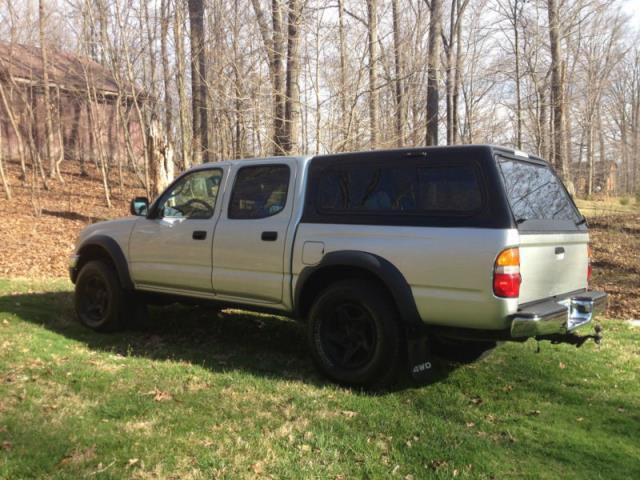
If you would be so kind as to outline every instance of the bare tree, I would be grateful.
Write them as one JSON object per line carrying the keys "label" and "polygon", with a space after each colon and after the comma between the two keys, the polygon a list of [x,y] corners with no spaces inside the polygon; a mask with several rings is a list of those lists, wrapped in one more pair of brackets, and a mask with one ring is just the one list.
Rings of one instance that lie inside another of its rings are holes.
{"label": "bare tree", "polygon": [[549,24],[549,33],[551,56],[551,101],[553,117],[553,161],[556,168],[563,179],[568,180],[567,149],[566,123],[565,112],[565,80],[563,63],[560,44],[561,38],[559,13],[557,0],[547,0]]}
{"label": "bare tree", "polygon": [[45,123],[45,149],[46,157],[49,161],[50,169],[50,177],[55,178],[57,174],[62,181],[62,178],[56,170],[56,160],[54,156],[54,138],[52,114],[52,105],[50,93],[49,71],[49,67],[47,59],[47,41],[45,33],[46,12],[43,0],[39,0],[39,22],[40,42],[43,76],[42,84],[44,101]]}
{"label": "bare tree", "polygon": [[278,155],[289,154],[295,144],[294,130],[299,112],[299,94],[297,83],[299,72],[299,26],[304,6],[303,0],[289,0],[285,8],[284,0],[271,0],[271,27],[269,24],[259,0],[251,0],[258,24],[269,69],[271,84],[273,108],[273,154]]}
{"label": "bare tree", "polygon": [[497,0],[497,10],[507,21],[511,30],[511,35],[508,34],[504,36],[511,45],[514,65],[515,101],[516,131],[516,139],[515,144],[518,149],[522,149],[523,141],[523,119],[522,96],[521,54],[521,42],[520,38],[521,28],[521,23],[526,0]]}
{"label": "bare tree", "polygon": [[162,69],[163,82],[164,112],[164,126],[169,143],[173,140],[173,107],[171,81],[171,75],[168,46],[169,26],[171,11],[171,0],[161,0],[160,9],[160,41]]}
{"label": "bare tree", "polygon": [[195,163],[209,162],[208,125],[207,105],[208,91],[206,72],[206,63],[204,17],[204,0],[188,0],[189,17],[190,25],[191,59],[192,110],[193,124],[193,140],[192,153]]}
{"label": "bare tree", "polygon": [[11,80],[11,76],[9,72],[6,78],[0,79],[0,96],[5,112],[13,130],[14,135],[17,147],[21,170],[22,180],[26,183],[27,179],[27,175],[25,159],[25,149],[23,137],[14,110],[10,104],[4,85],[5,80],[9,80],[10,84],[14,84]]}
{"label": "bare tree", "polygon": [[400,147],[404,145],[405,139],[404,127],[405,123],[405,113],[406,105],[404,91],[404,83],[403,79],[404,71],[402,45],[400,37],[400,24],[398,0],[392,0],[393,43],[394,57],[394,71],[395,75],[394,82],[394,93],[396,109],[394,117],[395,119],[395,125],[396,145]]}
{"label": "bare tree", "polygon": [[193,130],[190,128],[188,110],[189,107],[186,89],[185,70],[185,50],[183,26],[184,18],[184,6],[182,2],[178,1],[175,6],[173,29],[173,36],[175,40],[176,83],[178,95],[178,106],[180,130],[180,139],[182,163],[184,168],[190,167],[192,163],[192,156],[191,154],[194,142],[191,138]]}
{"label": "bare tree", "polygon": [[378,115],[379,109],[378,76],[378,54],[377,50],[378,40],[378,23],[377,0],[367,0],[368,49],[368,53],[369,63],[368,67],[369,83],[369,111],[370,133],[370,145],[375,148],[378,143],[378,136],[379,124]]}
{"label": "bare tree", "polygon": [[0,123],[0,179],[2,182],[5,193],[8,200],[11,200],[11,191],[9,183],[7,177],[5,173],[4,164],[3,138],[4,134],[3,129]]}
{"label": "bare tree", "polygon": [[295,150],[297,145],[297,136],[298,124],[300,113],[300,94],[298,84],[300,69],[300,34],[299,29],[303,6],[303,0],[289,0],[288,25],[287,52],[286,87],[285,108],[285,133],[282,144],[283,151],[289,153]]}
{"label": "bare tree", "polygon": [[428,72],[426,110],[427,111],[426,128],[426,145],[438,145],[439,103],[440,61],[441,46],[442,42],[441,36],[442,30],[442,0],[431,0],[430,9],[430,16],[429,39],[427,65]]}

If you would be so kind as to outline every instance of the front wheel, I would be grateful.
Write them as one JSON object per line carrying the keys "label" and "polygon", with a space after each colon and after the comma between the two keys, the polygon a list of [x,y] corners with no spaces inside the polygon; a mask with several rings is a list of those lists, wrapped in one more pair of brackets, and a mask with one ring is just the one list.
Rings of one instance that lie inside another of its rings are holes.
{"label": "front wheel", "polygon": [[373,388],[384,387],[391,383],[398,366],[400,350],[400,337],[398,317],[393,304],[386,291],[373,282],[357,280],[345,280],[332,285],[319,295],[312,307],[309,315],[308,330],[310,348],[314,361],[322,373],[335,382],[351,386]]}
{"label": "front wheel", "polygon": [[125,304],[124,293],[116,274],[110,266],[101,261],[90,261],[83,266],[76,281],[75,292],[75,306],[76,312],[82,324],[96,331],[115,331],[121,327]]}

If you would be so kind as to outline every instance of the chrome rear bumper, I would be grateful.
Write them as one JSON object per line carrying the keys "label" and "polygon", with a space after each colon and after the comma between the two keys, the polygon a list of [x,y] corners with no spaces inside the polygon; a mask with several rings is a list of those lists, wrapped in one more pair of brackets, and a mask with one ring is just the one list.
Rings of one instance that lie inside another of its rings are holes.
{"label": "chrome rear bumper", "polygon": [[595,291],[586,291],[563,298],[556,298],[524,307],[512,316],[511,329],[511,338],[522,338],[569,333],[592,322],[594,315],[602,313],[606,310],[607,302],[607,293]]}

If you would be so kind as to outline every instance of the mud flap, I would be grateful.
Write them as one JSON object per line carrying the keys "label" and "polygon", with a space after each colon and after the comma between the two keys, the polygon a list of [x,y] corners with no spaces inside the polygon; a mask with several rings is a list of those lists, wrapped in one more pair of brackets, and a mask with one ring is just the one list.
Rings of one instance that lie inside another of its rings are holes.
{"label": "mud flap", "polygon": [[418,383],[426,383],[430,381],[434,373],[434,368],[433,359],[430,346],[429,339],[425,331],[416,329],[408,329],[406,334],[408,361],[408,371],[412,379]]}

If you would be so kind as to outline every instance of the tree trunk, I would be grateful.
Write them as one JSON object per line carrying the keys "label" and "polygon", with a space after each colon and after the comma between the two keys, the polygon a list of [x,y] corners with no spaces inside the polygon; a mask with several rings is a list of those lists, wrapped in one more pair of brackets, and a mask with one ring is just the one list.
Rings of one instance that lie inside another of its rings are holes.
{"label": "tree trunk", "polygon": [[274,155],[284,155],[285,153],[283,146],[286,134],[285,121],[285,73],[284,68],[285,44],[283,28],[282,9],[282,0],[272,0],[272,36],[273,42],[272,73],[274,108]]}
{"label": "tree trunk", "polygon": [[587,155],[587,178],[586,193],[587,197],[591,196],[593,192],[594,166],[594,145],[593,122],[593,115],[591,112],[588,114],[587,125],[586,139]]}
{"label": "tree trunk", "polygon": [[296,149],[297,145],[298,127],[300,112],[300,95],[298,81],[300,67],[299,48],[300,42],[299,27],[299,23],[302,12],[303,0],[289,0],[288,23],[288,36],[286,82],[285,121],[285,133],[282,146],[282,149],[285,154],[289,154]]}
{"label": "tree trunk", "polygon": [[[342,136],[341,149],[346,149],[349,136],[349,124],[347,104],[347,83],[346,60],[345,32],[344,21],[344,0],[338,0],[339,42],[339,60],[340,64],[339,67],[340,89],[339,95],[340,99],[341,122]],[[320,87],[316,85],[316,92]]]}
{"label": "tree trunk", "polygon": [[456,14],[459,4],[459,0],[451,0],[449,20],[449,33],[448,42],[445,46],[446,58],[445,87],[446,92],[446,127],[447,145],[453,144],[453,91],[455,70],[454,63],[455,62],[454,55],[456,20]]}
{"label": "tree trunk", "polygon": [[185,71],[185,51],[183,31],[184,10],[182,2],[176,2],[174,18],[175,57],[176,67],[176,81],[178,93],[178,103],[180,130],[182,165],[184,169],[190,168],[192,161],[190,153],[194,142],[189,137],[193,134],[189,127],[188,108],[188,103],[186,90]]}
{"label": "tree trunk", "polygon": [[400,35],[400,26],[398,0],[392,0],[393,45],[394,47],[394,62],[395,76],[394,83],[395,105],[396,109],[395,114],[395,125],[396,145],[401,148],[404,144],[404,136],[405,102],[403,88],[403,74],[402,55]]}
{"label": "tree trunk", "polygon": [[431,0],[428,51],[427,95],[426,108],[427,112],[426,123],[426,145],[438,145],[438,140],[439,95],[440,69],[440,55],[442,39],[441,40],[442,27],[441,23],[442,9],[442,0]]}
{"label": "tree trunk", "polygon": [[169,143],[173,141],[173,134],[172,130],[173,118],[173,107],[171,87],[171,76],[167,44],[168,38],[170,8],[171,0],[161,0],[160,38],[161,58],[163,75],[165,122],[164,126]]}
{"label": "tree trunk", "polygon": [[[25,159],[25,147],[23,138],[14,112],[9,103],[2,81],[0,81],[0,96],[8,118],[15,135],[21,169],[22,179],[26,184],[27,179],[27,175]],[[12,80],[10,76],[10,81]]]}
{"label": "tree trunk", "polygon": [[368,28],[368,41],[369,63],[368,67],[369,81],[369,111],[370,133],[370,147],[375,148],[378,143],[378,118],[379,104],[377,86],[377,79],[378,75],[377,70],[378,54],[377,52],[378,38],[377,0],[367,0]]}
{"label": "tree trunk", "polygon": [[5,174],[4,168],[3,157],[3,136],[4,134],[3,129],[1,124],[0,127],[0,179],[2,182],[5,193],[8,200],[11,200],[12,197],[9,183]]}
{"label": "tree trunk", "polygon": [[190,27],[191,57],[192,106],[193,126],[193,144],[192,148],[194,164],[208,162],[209,147],[208,142],[208,123],[207,106],[208,90],[206,74],[206,63],[204,29],[204,0],[188,0]]}
{"label": "tree trunk", "polygon": [[154,117],[150,122],[149,129],[146,133],[148,137],[147,145],[149,150],[151,186],[152,197],[156,198],[162,193],[172,180],[173,172],[173,164],[172,151],[158,119]]}
{"label": "tree trunk", "polygon": [[522,147],[522,111],[520,61],[520,51],[519,26],[521,10],[519,10],[519,0],[515,0],[514,4],[513,13],[514,45],[514,51],[516,94],[516,148],[520,150]]}
{"label": "tree trunk", "polygon": [[[463,4],[458,6],[458,19],[456,27],[455,39],[456,51],[456,59],[452,101],[452,119],[451,123],[452,133],[452,144],[458,144],[459,127],[459,116],[458,109],[460,88],[462,81],[463,60],[462,49],[462,17],[469,0],[465,0]],[[460,0],[455,1],[460,2]]]}
{"label": "tree trunk", "polygon": [[45,117],[45,151],[50,167],[50,178],[55,178],[56,174],[56,161],[53,152],[54,137],[52,115],[52,105],[50,95],[50,88],[48,70],[47,48],[46,44],[45,27],[45,11],[44,0],[39,0],[39,32],[41,52],[41,58],[43,73],[43,90]]}
{"label": "tree trunk", "polygon": [[561,38],[560,32],[558,4],[557,0],[547,0],[548,4],[550,47],[552,60],[551,67],[552,71],[551,78],[551,99],[553,123],[553,162],[556,169],[563,180],[568,180],[565,106],[564,93],[563,70],[560,45]]}

